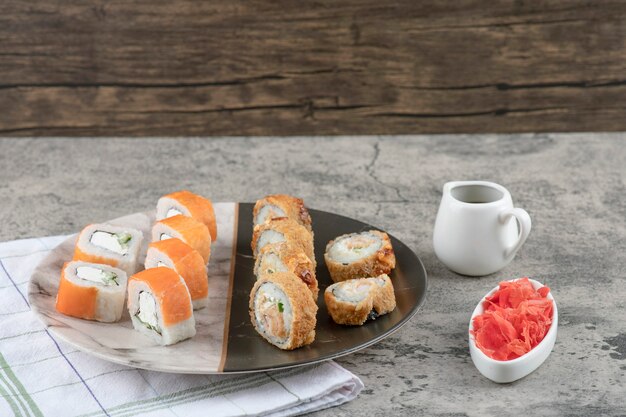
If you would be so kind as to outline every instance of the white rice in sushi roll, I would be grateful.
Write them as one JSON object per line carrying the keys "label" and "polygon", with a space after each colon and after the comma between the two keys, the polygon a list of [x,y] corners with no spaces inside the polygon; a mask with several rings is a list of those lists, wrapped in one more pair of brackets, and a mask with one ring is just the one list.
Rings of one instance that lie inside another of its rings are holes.
{"label": "white rice in sushi roll", "polygon": [[136,330],[162,345],[170,345],[194,336],[196,332],[191,297],[182,277],[172,269],[165,267],[159,267],[145,270],[131,277],[128,284],[128,309],[133,325]]}
{"label": "white rice in sushi roll", "polygon": [[262,275],[251,290],[249,306],[251,321],[257,332],[270,343],[283,350],[291,350],[312,343],[315,337],[315,331],[317,306],[305,284],[293,274],[288,272],[275,272],[277,273]]}
{"label": "white rice in sushi roll", "polygon": [[253,235],[251,243],[253,254],[256,258],[261,250],[267,245],[276,243],[285,242],[300,248],[311,261],[315,264],[315,259],[313,243],[313,235],[303,226],[291,219],[284,217],[282,218],[276,218],[254,227]]}
{"label": "white rice in sushi roll", "polygon": [[292,272],[306,284],[315,300],[317,299],[319,290],[315,272],[315,265],[306,255],[301,248],[288,242],[281,242],[265,245],[260,251],[255,262],[254,273],[258,279],[265,274],[279,272]]}
{"label": "white rice in sushi roll", "polygon": [[102,264],[97,264],[78,261],[73,261],[65,264],[62,272],[56,304],[57,310],[64,314],[80,318],[104,322],[115,322],[121,319],[123,311],[127,285],[127,275],[123,270]]}
{"label": "white rice in sushi roll", "polygon": [[75,248],[74,256],[73,260],[105,264],[110,265],[123,270],[130,276],[139,270],[140,266],[138,259],[143,239],[143,232],[132,228],[116,226],[108,224],[91,224],[84,228],[79,235]]}
{"label": "white rice in sushi roll", "polygon": [[389,236],[383,232],[373,230],[359,233],[346,234],[338,237],[327,244],[324,256],[327,267],[334,282],[339,282],[350,279],[366,277],[375,277],[382,274],[389,274],[395,266],[395,257]]}
{"label": "white rice in sushi roll", "polygon": [[255,226],[263,224],[275,218],[287,217],[295,221],[306,228],[312,233],[312,223],[310,215],[302,199],[288,195],[282,194],[269,195],[257,201],[253,210],[253,223]]}
{"label": "white rice in sushi roll", "polygon": [[373,320],[394,310],[396,305],[394,290],[391,281],[387,275],[382,275],[378,277],[354,279],[338,282],[328,287],[324,294],[325,300],[329,314],[336,323],[346,325],[362,325],[368,320]]}

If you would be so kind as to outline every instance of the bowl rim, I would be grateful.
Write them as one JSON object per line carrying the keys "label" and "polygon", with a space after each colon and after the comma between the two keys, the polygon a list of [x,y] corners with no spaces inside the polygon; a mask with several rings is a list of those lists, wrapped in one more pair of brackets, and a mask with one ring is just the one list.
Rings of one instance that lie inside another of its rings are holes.
{"label": "bowl rim", "polygon": [[[470,349],[474,351],[478,356],[480,360],[499,365],[514,365],[528,359],[530,356],[538,355],[549,342],[550,339],[555,335],[558,324],[558,311],[556,301],[553,296],[551,287],[547,297],[553,301],[553,312],[551,325],[547,333],[539,344],[523,355],[517,358],[509,360],[497,360],[489,357],[476,345],[474,335],[472,334],[474,317],[484,312],[483,304],[485,300],[499,289],[499,283],[479,301],[470,318],[468,335],[469,334]],[[526,278],[528,279],[536,290],[546,286],[540,282],[530,278],[526,277],[523,277],[499,282],[514,282]]]}

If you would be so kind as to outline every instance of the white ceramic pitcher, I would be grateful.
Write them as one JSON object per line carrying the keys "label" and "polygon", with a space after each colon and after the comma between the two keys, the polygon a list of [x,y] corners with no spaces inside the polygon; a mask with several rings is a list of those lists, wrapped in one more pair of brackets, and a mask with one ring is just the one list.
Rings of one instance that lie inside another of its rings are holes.
{"label": "white ceramic pitcher", "polygon": [[527,212],[520,208],[514,208],[511,196],[508,190],[501,185],[484,181],[456,181],[446,183],[443,188],[443,194],[435,224],[433,242],[436,255],[449,269],[460,274],[472,276],[481,276],[493,273],[503,268],[509,263],[526,240],[531,229],[531,219]]}

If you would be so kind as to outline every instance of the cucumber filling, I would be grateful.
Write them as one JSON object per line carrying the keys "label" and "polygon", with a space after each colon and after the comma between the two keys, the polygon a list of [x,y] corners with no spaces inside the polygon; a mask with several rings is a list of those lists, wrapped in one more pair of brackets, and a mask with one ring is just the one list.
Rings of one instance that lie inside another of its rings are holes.
{"label": "cucumber filling", "polygon": [[76,267],[76,276],[81,279],[88,281],[93,282],[107,286],[119,286],[118,277],[115,273],[98,268],[87,266]]}
{"label": "cucumber filling", "polygon": [[139,308],[135,316],[145,327],[161,335],[161,330],[158,324],[158,320],[156,310],[157,307],[156,302],[153,296],[145,291],[141,291],[139,294]]}
{"label": "cucumber filling", "polygon": [[95,231],[90,238],[90,242],[94,245],[108,250],[123,255],[128,254],[131,241],[132,241],[132,234],[125,232],[113,233],[102,231]]}

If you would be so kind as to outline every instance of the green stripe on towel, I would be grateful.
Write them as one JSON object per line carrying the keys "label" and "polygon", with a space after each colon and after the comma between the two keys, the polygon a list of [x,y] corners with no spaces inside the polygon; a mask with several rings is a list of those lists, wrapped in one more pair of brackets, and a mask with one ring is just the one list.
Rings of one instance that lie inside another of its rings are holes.
{"label": "green stripe on towel", "polygon": [[13,384],[18,390],[21,396],[27,402],[29,407],[32,414],[38,417],[43,417],[43,415],[36,404],[32,398],[25,389],[22,384],[16,376],[2,354],[0,352],[0,366],[8,377],[13,383]]}
{"label": "green stripe on towel", "polygon": [[7,392],[1,380],[0,382],[0,395],[6,400],[13,412],[16,417],[18,416],[22,416],[21,410],[18,407],[14,400],[14,397]]}

